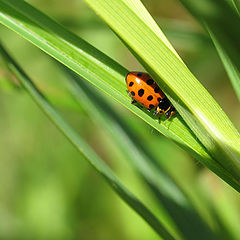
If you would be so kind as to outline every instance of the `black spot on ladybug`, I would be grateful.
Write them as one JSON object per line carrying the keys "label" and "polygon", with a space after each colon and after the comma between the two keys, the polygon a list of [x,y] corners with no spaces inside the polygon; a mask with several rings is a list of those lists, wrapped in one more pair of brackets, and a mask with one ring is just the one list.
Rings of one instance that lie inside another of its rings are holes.
{"label": "black spot on ladybug", "polygon": [[153,98],[152,94],[151,96],[150,94],[147,98],[147,100],[151,101]]}
{"label": "black spot on ladybug", "polygon": [[149,79],[145,82],[149,85],[152,85],[154,83],[153,79]]}
{"label": "black spot on ladybug", "polygon": [[141,98],[142,97],[144,93],[144,89],[140,89],[138,92],[138,94]]}
{"label": "black spot on ladybug", "polygon": [[131,95],[134,96],[135,96],[135,92],[131,91]]}
{"label": "black spot on ladybug", "polygon": [[157,101],[159,102],[163,99],[160,98],[158,98]]}
{"label": "black spot on ladybug", "polygon": [[130,87],[134,85],[133,84],[135,83],[131,82],[129,84]]}
{"label": "black spot on ladybug", "polygon": [[155,106],[152,104],[150,104],[149,107],[149,109],[153,109]]}
{"label": "black spot on ladybug", "polygon": [[159,93],[160,91],[160,89],[157,85],[154,90],[156,92],[154,93]]}
{"label": "black spot on ladybug", "polygon": [[141,77],[142,75],[141,71],[140,73],[139,71],[137,74],[138,77]]}

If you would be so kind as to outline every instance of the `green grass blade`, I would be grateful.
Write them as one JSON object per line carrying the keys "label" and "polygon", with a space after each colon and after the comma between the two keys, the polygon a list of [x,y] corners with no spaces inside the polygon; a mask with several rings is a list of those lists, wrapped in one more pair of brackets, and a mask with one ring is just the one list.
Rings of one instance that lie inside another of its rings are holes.
{"label": "green grass blade", "polygon": [[[231,123],[225,115],[219,108],[213,100],[204,90],[195,96],[195,88],[203,88],[194,78],[185,66],[181,71],[182,62],[179,57],[174,54],[173,49],[152,19],[148,15],[146,11],[138,1],[132,2],[132,9],[127,6],[123,1],[110,1],[113,5],[107,5],[110,15],[112,6],[117,12],[116,17],[111,15],[115,23],[120,23],[119,30],[124,31],[125,39],[143,40],[145,45],[141,45],[137,52],[145,59],[156,65],[153,72],[151,67],[148,69],[171,98],[182,115],[202,142],[203,146],[190,129],[184,123],[181,117],[178,115],[167,124],[161,124],[149,114],[130,104],[129,96],[126,93],[125,76],[128,71],[117,63],[75,35],[68,31],[48,17],[29,5],[25,1],[11,0],[0,0],[0,22],[6,26],[19,34],[71,69],[109,95],[163,134],[171,139],[189,152],[236,189],[240,192],[240,185],[236,171],[238,174],[238,161],[233,153],[233,159],[227,156],[232,153],[232,148],[236,148],[236,139],[238,136]],[[163,52],[168,55],[155,55],[160,52],[155,50],[148,51],[152,41],[157,44],[163,44]],[[169,79],[174,81],[170,89],[167,81],[163,83],[159,77],[163,73],[169,75]],[[185,83],[186,77],[194,80],[194,88],[189,88],[193,83],[188,86],[181,85],[181,80]],[[222,151],[221,144],[226,147],[229,142],[233,143],[227,155]],[[182,95],[187,88],[189,96],[186,96],[185,102],[182,102]],[[120,16],[118,11],[122,9],[124,13],[129,14],[129,18]],[[169,53],[177,64],[166,61]],[[139,35],[132,36],[128,35],[134,33],[140,30],[141,38],[135,38]],[[137,14],[131,11],[139,8],[134,8],[134,4],[138,4],[140,7]],[[199,111],[206,105],[203,99],[207,101],[208,111]],[[219,162],[213,160],[209,153],[218,159]],[[218,127],[220,122],[223,132],[219,131]],[[203,124],[203,120],[207,121],[207,127]],[[189,110],[184,106],[191,104]],[[228,133],[224,137],[221,135],[227,131]],[[199,112],[202,118],[199,123]],[[172,72],[168,72],[170,68],[174,68]],[[105,6],[106,3],[101,5],[99,9]],[[211,108],[211,115],[207,114]],[[218,139],[214,134],[216,130]],[[215,118],[219,113],[219,119]],[[146,36],[149,39],[143,38],[142,36]],[[164,56],[164,61],[158,61],[163,58]],[[135,45],[139,47],[138,41]],[[198,98],[203,95],[205,98]],[[193,116],[198,117],[197,121]],[[99,3],[99,0],[93,3]],[[138,16],[142,16],[141,20]],[[139,23],[136,27],[135,23]],[[147,24],[151,24],[150,28]],[[215,120],[217,124],[215,128]]]}
{"label": "green grass blade", "polygon": [[87,43],[75,35],[69,32],[47,17],[26,3],[15,0],[6,1],[0,0],[1,13],[0,17],[0,21],[5,25],[19,34],[64,64],[112,97],[147,122],[152,126],[162,133],[180,144],[193,151],[204,158],[208,158],[208,155],[188,128],[182,124],[181,120],[175,119],[170,126],[160,125],[158,122],[141,110],[130,104],[130,100],[126,93],[125,76],[128,72],[127,70]]}
{"label": "green grass blade", "polygon": [[208,31],[213,42],[220,57],[228,75],[230,79],[237,96],[240,102],[240,72],[239,70],[225,51],[224,49],[213,34],[209,28]]}
{"label": "green grass blade", "polygon": [[24,72],[20,67],[9,55],[4,48],[0,44],[0,51],[4,58],[8,64],[9,68],[16,76],[29,94],[55,125],[66,137],[70,142],[89,163],[94,167],[96,171],[102,175],[107,182],[120,197],[133,209],[164,239],[174,240],[174,238],[165,228],[155,216],[149,211],[147,207],[132,194],[120,181],[112,171],[93,151],[85,142],[58,113],[35,86],[31,80]]}
{"label": "green grass blade", "polygon": [[[141,144],[141,138],[124,122],[128,121],[122,117],[101,95],[96,89],[91,88],[88,83],[69,70],[65,69],[65,71],[70,78],[70,82],[67,82],[68,88],[81,107],[85,108],[86,113],[91,117],[93,121],[100,125],[109,132],[118,147],[125,157],[138,171],[150,188],[156,197],[167,211],[184,239],[217,239],[215,235],[199,214],[184,189],[176,183],[166,171],[159,166],[155,158],[148,149],[148,143]],[[196,237],[196,230],[200,233]],[[185,218],[185,222],[181,220]],[[167,155],[165,160],[167,161]]]}
{"label": "green grass blade", "polygon": [[[180,0],[183,4],[190,12],[203,26],[209,34],[222,61],[228,75],[231,81],[238,98],[240,101],[240,66],[239,62],[240,54],[239,42],[240,34],[239,25],[240,27],[239,8],[239,0],[233,1],[229,5],[229,2],[224,0],[204,0],[203,4],[204,8],[199,8],[199,4],[193,0]],[[212,14],[209,13],[209,9],[211,10]]]}
{"label": "green grass blade", "polygon": [[233,5],[235,8],[238,14],[240,15],[240,1],[238,0],[232,0]]}
{"label": "green grass blade", "polygon": [[240,179],[240,136],[230,120],[216,102],[206,90],[197,80],[172,49],[160,30],[154,22],[140,1],[126,0],[121,0],[117,1],[111,0],[85,0],[89,5],[116,33],[132,51],[163,89],[174,104],[181,115],[215,160],[219,162],[225,169],[233,174],[238,183]]}
{"label": "green grass blade", "polygon": [[[183,145],[195,151],[200,155],[206,156],[205,150],[203,148],[192,134],[187,127],[182,124],[181,120],[176,119],[169,128],[164,125],[160,125],[158,122],[141,110],[130,104],[130,99],[126,92],[125,77],[128,72],[129,71],[124,68],[80,38],[71,33],[43,14],[26,3],[15,0],[6,1],[4,0],[0,0],[0,21],[5,25],[19,34],[46,52],[90,82],[122,104],[137,115],[146,121],[160,132]],[[185,136],[183,140],[182,136]]]}

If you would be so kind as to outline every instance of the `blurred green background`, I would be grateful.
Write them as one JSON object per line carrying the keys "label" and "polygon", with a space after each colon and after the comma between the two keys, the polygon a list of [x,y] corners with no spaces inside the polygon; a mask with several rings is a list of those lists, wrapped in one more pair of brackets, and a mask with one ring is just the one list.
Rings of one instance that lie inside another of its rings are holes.
{"label": "blurred green background", "polygon": [[[39,109],[26,93],[7,85],[7,81],[15,80],[9,74],[0,59],[0,159],[0,179],[2,183],[0,189],[0,239],[96,239],[100,240],[115,239],[160,239],[142,219],[123,203],[76,151]],[[14,33],[1,26],[0,31],[1,39],[8,49],[26,71],[42,90],[67,118],[78,132],[82,135],[93,148],[114,170],[127,186],[143,200],[157,214],[164,214],[164,210],[157,205],[153,196],[142,179],[136,174],[134,170],[111,140],[105,130],[89,117],[84,108],[79,108],[67,90],[64,81],[68,78],[50,57]],[[145,0],[143,2],[187,65],[220,104],[239,130],[240,122],[239,104],[221,63],[211,42],[201,27],[189,14],[177,0]],[[229,187],[177,146],[165,138],[129,112],[113,102],[113,106],[128,119],[129,125],[141,134],[143,143],[147,142],[153,152],[157,157],[161,166],[168,170],[176,181],[181,182],[190,193],[194,193],[196,189],[201,192],[203,199],[216,209],[219,216],[236,236],[240,236],[240,230],[238,226],[240,221],[240,200],[236,192]],[[27,1],[47,14],[111,57],[130,70],[144,70],[116,36],[86,5],[82,0],[29,0]]]}

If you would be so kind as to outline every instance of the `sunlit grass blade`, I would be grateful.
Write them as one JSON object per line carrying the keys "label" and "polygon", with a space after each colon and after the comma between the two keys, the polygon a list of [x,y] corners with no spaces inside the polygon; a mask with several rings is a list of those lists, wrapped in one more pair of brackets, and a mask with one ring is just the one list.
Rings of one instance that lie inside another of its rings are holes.
{"label": "sunlit grass blade", "polygon": [[225,168],[225,170],[232,174],[239,183],[240,178],[240,136],[235,127],[217,103],[206,90],[197,80],[172,49],[160,30],[157,26],[140,1],[126,0],[112,1],[114,0],[85,0],[89,5],[116,33],[125,43],[164,90],[188,125],[200,140],[212,157]]}
{"label": "sunlit grass blade", "polygon": [[[119,31],[119,35],[123,38],[131,41],[130,45],[138,47],[138,53],[142,60],[151,61],[152,67],[146,67],[149,71],[163,88],[176,106],[178,110],[191,127],[194,133],[185,124],[179,114],[166,124],[164,124],[144,111],[130,104],[130,99],[126,92],[125,77],[128,71],[120,65],[75,35],[68,31],[48,17],[29,5],[25,1],[11,0],[0,0],[0,22],[6,26],[19,34],[74,71],[130,110],[160,132],[171,139],[193,155],[237,190],[240,191],[240,187],[238,171],[237,147],[238,134],[226,116],[215,102],[196,80],[182,62],[152,19],[143,7],[138,1],[133,1],[129,7],[122,0],[105,2],[103,1],[98,10],[107,7],[107,12],[103,11],[106,17],[111,16]],[[111,8],[118,13],[112,15]],[[143,41],[143,45],[139,45],[138,40]],[[162,54],[159,55],[158,47],[160,47]],[[99,1],[94,1],[94,4],[99,4]],[[119,16],[122,10],[124,14]],[[186,82],[186,79],[194,81]],[[218,128],[221,121],[221,129]],[[230,148],[228,143],[232,143]],[[232,149],[236,150],[233,154]],[[168,59],[175,60],[172,62]],[[162,80],[159,76],[163,76]],[[226,133],[225,137],[222,133]],[[137,9],[138,12],[133,12]]]}
{"label": "sunlit grass blade", "polygon": [[35,86],[31,80],[24,72],[20,67],[9,55],[4,48],[0,44],[0,51],[4,58],[8,64],[10,70],[14,73],[26,90],[43,111],[55,125],[66,137],[70,142],[89,163],[94,167],[96,171],[102,175],[107,182],[125,202],[141,216],[160,236],[167,240],[174,240],[174,238],[165,228],[155,216],[149,211],[147,207],[130,192],[120,181],[112,171],[95,153],[87,144],[62,117],[58,113],[55,109],[46,99],[42,94]]}
{"label": "sunlit grass blade", "polygon": [[143,119],[159,131],[181,145],[204,158],[208,158],[208,155],[192,133],[178,118],[175,118],[169,126],[160,125],[158,121],[154,119],[141,110],[130,104],[130,99],[126,92],[125,77],[128,71],[117,63],[75,35],[69,32],[43,14],[26,3],[15,0],[6,1],[0,0],[1,11],[0,20],[3,24],[12,29],[61,62],[106,93]]}
{"label": "sunlit grass blade", "polygon": [[[67,82],[68,88],[82,108],[85,108],[86,113],[91,117],[93,121],[100,125],[109,132],[119,149],[125,157],[138,171],[153,192],[160,203],[167,211],[179,232],[180,232],[184,239],[217,239],[215,235],[206,223],[201,217],[187,193],[171,177],[167,172],[159,166],[155,158],[148,149],[148,144],[146,141],[143,145],[139,136],[125,123],[126,121],[101,95],[97,90],[92,88],[89,84],[74,73],[65,69],[71,81]],[[196,231],[200,232],[196,237]],[[185,222],[181,220],[185,218]]]}
{"label": "sunlit grass blade", "polygon": [[0,0],[0,21],[5,25],[19,34],[55,58],[106,93],[143,119],[160,132],[191,151],[191,150],[204,157],[208,156],[204,149],[189,129],[177,118],[168,126],[164,125],[160,125],[158,120],[154,119],[141,110],[130,104],[130,99],[126,92],[125,77],[128,72],[129,71],[80,38],[68,31],[46,16],[26,3],[15,0],[6,1],[4,0]]}

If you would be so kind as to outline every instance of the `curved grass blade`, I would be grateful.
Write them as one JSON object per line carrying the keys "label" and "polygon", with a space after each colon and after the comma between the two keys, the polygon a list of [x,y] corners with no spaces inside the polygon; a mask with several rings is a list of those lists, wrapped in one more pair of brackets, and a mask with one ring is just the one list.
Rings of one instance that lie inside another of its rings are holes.
{"label": "curved grass blade", "polygon": [[203,0],[203,6],[205,7],[200,8],[198,2],[191,0],[180,0],[182,3],[189,11],[203,26],[209,34],[214,44],[222,62],[231,81],[238,98],[240,101],[240,63],[239,65],[240,51],[239,44],[240,32],[239,28],[240,24],[240,17],[238,9],[239,5],[239,0],[234,0],[230,2],[223,0]]}
{"label": "curved grass blade", "polygon": [[208,158],[208,155],[203,147],[199,143],[196,138],[182,122],[176,117],[170,126],[160,125],[158,120],[154,119],[141,110],[130,104],[129,96],[126,94],[125,77],[128,71],[124,68],[80,38],[66,30],[43,14],[26,3],[15,0],[0,0],[0,21],[5,25],[30,41],[68,67],[115,99],[159,131],[181,145],[204,158]]}
{"label": "curved grass blade", "polygon": [[239,70],[225,51],[221,44],[219,43],[217,39],[211,31],[211,30],[207,28],[208,30],[208,32],[213,42],[220,57],[227,73],[230,79],[237,96],[239,101],[240,101],[240,72]]}
{"label": "curved grass blade", "polygon": [[[126,122],[116,110],[110,106],[108,102],[101,96],[100,92],[93,88],[77,75],[65,68],[65,71],[69,77],[70,82],[67,82],[69,90],[81,107],[85,108],[86,113],[96,122],[109,132],[119,149],[124,155],[127,160],[134,166],[150,188],[160,203],[167,211],[179,232],[181,232],[181,235],[185,240],[218,239],[206,223],[197,211],[189,196],[182,187],[177,184],[157,162],[158,162],[148,149],[148,143],[141,144],[141,140],[125,122]],[[200,233],[196,235],[196,231]]]}
{"label": "curved grass blade", "polygon": [[[85,0],[88,4],[113,30],[124,42],[163,89],[185,121],[201,142],[215,161],[222,165],[226,172],[230,173],[239,184],[240,181],[240,136],[233,124],[213,98],[193,75],[172,48],[157,26],[140,1],[136,0],[121,0],[117,1],[111,0]],[[237,49],[240,47],[235,45]]]}
{"label": "curved grass blade", "polygon": [[174,238],[165,228],[160,222],[141,201],[134,196],[120,181],[112,171],[93,151],[85,142],[58,113],[54,108],[39,91],[31,80],[24,72],[19,66],[9,55],[4,48],[0,44],[0,51],[4,58],[8,64],[9,68],[16,76],[29,94],[55,125],[66,137],[70,142],[89,163],[94,167],[96,171],[102,175],[107,182],[119,196],[149,224],[163,239],[170,240],[174,240]]}
{"label": "curved grass blade", "polygon": [[238,0],[232,0],[232,3],[236,10],[239,15],[240,15],[240,1]]}
{"label": "curved grass blade", "polygon": [[[199,141],[193,132],[187,127],[182,119],[178,114],[168,125],[160,124],[158,120],[153,118],[151,114],[148,114],[140,109],[130,104],[129,98],[126,93],[125,78],[128,71],[110,58],[105,55],[80,38],[68,31],[48,17],[23,1],[13,0],[0,0],[0,22],[25,38],[47,53],[55,58],[87,80],[127,108],[160,132],[171,139],[194,156],[237,190],[240,191],[240,184],[236,177],[234,178],[232,172],[217,161],[213,161],[213,159],[206,150],[206,149]],[[154,32],[159,37],[163,37],[163,42],[170,46],[157,26],[151,18],[146,15],[146,10],[143,9],[144,17],[143,15],[144,23],[151,22],[151,28],[147,28],[150,35]],[[194,130],[198,129],[197,121],[191,118],[191,112],[185,112],[191,121],[191,125],[195,127]],[[216,145],[212,144],[211,139],[208,139],[208,135],[204,135],[205,131],[200,131],[200,135],[203,136],[213,149]],[[127,9],[130,15],[135,17],[135,13]],[[114,1],[113,5],[122,3],[122,1]],[[129,29],[132,23],[128,26],[123,25],[123,28]],[[144,45],[141,51],[146,52],[146,46]],[[146,28],[145,24],[139,27],[139,29]],[[178,104],[178,109],[181,110],[181,105]],[[176,99],[175,103],[177,104],[179,99]],[[180,61],[179,56],[176,61]],[[222,158],[226,161],[223,154]],[[167,54],[170,48],[167,48]],[[153,40],[156,39],[154,34]],[[122,22],[122,18],[118,21]],[[150,55],[149,59],[153,59]],[[127,31],[126,36],[129,36]],[[186,110],[183,107],[182,111]],[[158,38],[157,42],[160,42]],[[175,74],[173,77],[176,78]]]}

